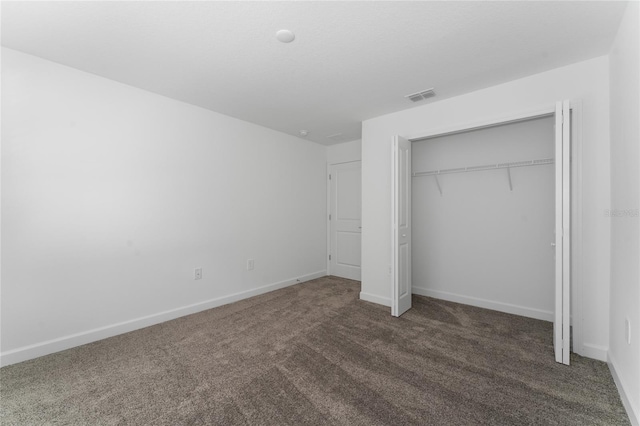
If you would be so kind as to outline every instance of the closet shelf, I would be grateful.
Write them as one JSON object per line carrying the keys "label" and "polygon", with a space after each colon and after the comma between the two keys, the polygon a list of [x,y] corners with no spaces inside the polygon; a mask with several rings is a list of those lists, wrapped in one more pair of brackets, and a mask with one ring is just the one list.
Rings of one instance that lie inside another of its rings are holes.
{"label": "closet shelf", "polygon": [[518,167],[522,167],[543,165],[554,164],[554,158],[549,158],[547,159],[542,159],[494,164],[459,168],[455,168],[418,172],[414,172],[412,177],[429,176],[456,173],[461,173],[490,170],[501,169],[508,169]]}

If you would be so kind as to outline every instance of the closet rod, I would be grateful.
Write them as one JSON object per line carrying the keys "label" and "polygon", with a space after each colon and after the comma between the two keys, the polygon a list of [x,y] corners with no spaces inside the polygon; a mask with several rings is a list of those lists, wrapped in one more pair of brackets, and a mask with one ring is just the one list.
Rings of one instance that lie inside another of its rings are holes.
{"label": "closet rod", "polygon": [[454,173],[460,173],[480,171],[510,168],[553,164],[555,159],[549,158],[547,159],[543,159],[523,161],[477,166],[436,170],[421,172],[414,172],[413,177],[438,175]]}

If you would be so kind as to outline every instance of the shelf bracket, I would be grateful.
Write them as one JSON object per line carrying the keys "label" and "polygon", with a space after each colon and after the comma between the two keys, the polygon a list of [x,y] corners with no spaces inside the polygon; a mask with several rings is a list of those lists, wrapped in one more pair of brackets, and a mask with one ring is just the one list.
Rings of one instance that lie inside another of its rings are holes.
{"label": "shelf bracket", "polygon": [[438,190],[441,196],[442,196],[442,191],[440,183],[437,175],[434,174],[434,175]]}
{"label": "shelf bracket", "polygon": [[509,167],[507,167],[508,180],[509,182],[510,191],[513,191],[512,179],[511,174],[511,168]]}

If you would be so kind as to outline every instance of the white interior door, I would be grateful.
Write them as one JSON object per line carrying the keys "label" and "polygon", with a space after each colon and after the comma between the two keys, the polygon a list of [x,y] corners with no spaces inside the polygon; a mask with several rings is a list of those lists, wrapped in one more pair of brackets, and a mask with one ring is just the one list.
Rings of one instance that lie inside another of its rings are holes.
{"label": "white interior door", "polygon": [[330,274],[359,281],[361,276],[361,161],[330,165],[330,213],[329,217],[330,229],[330,249],[329,260]]}
{"label": "white interior door", "polygon": [[570,236],[570,138],[571,118],[569,101],[556,102],[555,123],[555,205],[555,306],[554,331],[554,349],[556,362],[569,365],[570,361]]}
{"label": "white interior door", "polygon": [[397,135],[393,143],[392,184],[392,249],[393,255],[392,278],[393,282],[392,301],[392,315],[398,317],[411,308],[411,276],[412,272],[411,261],[411,142]]}

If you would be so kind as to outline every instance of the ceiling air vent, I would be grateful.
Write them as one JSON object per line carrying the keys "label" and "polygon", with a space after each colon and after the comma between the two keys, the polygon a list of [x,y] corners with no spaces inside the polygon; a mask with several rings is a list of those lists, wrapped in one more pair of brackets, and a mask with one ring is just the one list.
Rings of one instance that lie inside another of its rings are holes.
{"label": "ceiling air vent", "polygon": [[431,88],[426,90],[410,94],[405,96],[405,98],[407,98],[413,102],[418,102],[434,96],[435,96],[434,88]]}

